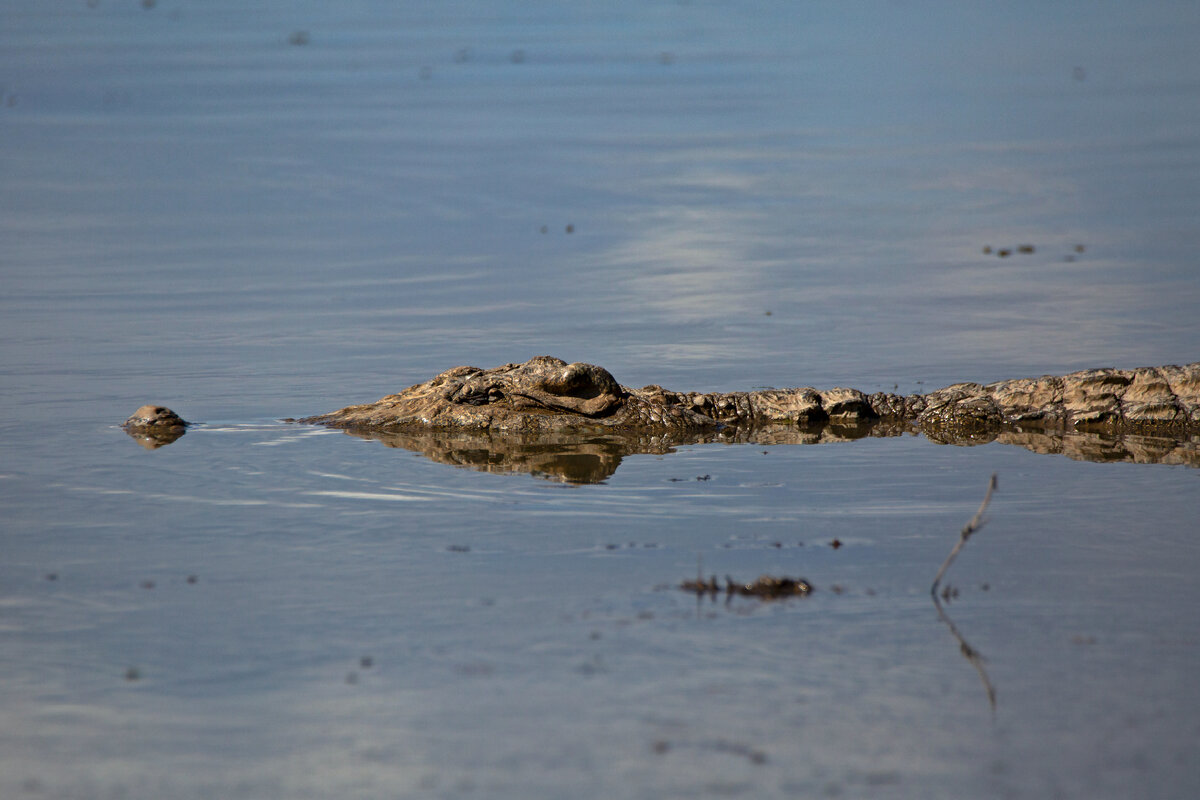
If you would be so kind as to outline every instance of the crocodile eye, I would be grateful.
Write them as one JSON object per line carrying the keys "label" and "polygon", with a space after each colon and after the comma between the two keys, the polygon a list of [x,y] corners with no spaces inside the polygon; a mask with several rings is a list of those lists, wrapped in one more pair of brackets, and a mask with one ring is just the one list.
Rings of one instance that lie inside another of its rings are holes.
{"label": "crocodile eye", "polygon": [[619,394],[619,386],[614,378],[603,368],[588,364],[580,363],[572,363],[563,368],[558,377],[557,384],[558,393],[589,399],[604,394]]}

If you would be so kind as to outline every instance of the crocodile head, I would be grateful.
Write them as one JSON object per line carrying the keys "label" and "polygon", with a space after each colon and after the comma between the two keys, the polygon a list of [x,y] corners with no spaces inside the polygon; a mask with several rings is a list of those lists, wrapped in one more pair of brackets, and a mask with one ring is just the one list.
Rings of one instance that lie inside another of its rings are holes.
{"label": "crocodile head", "polygon": [[638,401],[629,390],[619,384],[607,370],[591,364],[571,363],[548,356],[540,356],[523,363],[512,363],[486,370],[467,366],[452,368],[428,381],[368,404],[358,405],[299,421],[349,429],[374,429],[393,430],[411,428],[487,429],[529,433],[576,429],[605,428],[624,425]]}
{"label": "crocodile head", "polygon": [[517,411],[567,412],[593,418],[603,417],[618,409],[628,394],[608,371],[601,367],[583,363],[566,363],[556,358],[542,355],[522,364],[512,364],[492,370],[477,370],[465,368],[444,373],[434,380],[444,379],[443,399],[452,404],[476,406],[499,404]]}

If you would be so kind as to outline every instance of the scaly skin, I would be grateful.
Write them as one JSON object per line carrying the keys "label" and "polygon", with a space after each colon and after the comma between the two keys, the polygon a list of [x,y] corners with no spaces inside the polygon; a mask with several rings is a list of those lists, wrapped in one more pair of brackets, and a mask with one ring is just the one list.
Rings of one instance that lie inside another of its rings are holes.
{"label": "scaly skin", "polygon": [[486,370],[460,366],[374,403],[354,406],[297,421],[357,431],[452,429],[531,434],[555,432],[622,431],[663,434],[714,430],[726,427],[861,425],[883,420],[911,422],[935,438],[961,436],[1007,428],[1173,435],[1200,433],[1200,363],[1129,370],[1095,369],[1065,375],[1003,381],[986,385],[961,383],[923,395],[867,394],[839,387],[827,391],[805,388],[726,393],[672,392],[654,384],[637,390],[622,386],[602,367],[543,356]]}
{"label": "scaly skin", "polygon": [[149,404],[139,407],[121,426],[145,448],[152,450],[174,442],[183,435],[190,424],[170,409],[160,405]]}
{"label": "scaly skin", "polygon": [[[1126,370],[1105,369],[987,384],[958,384],[923,395],[865,394],[852,389],[819,390],[808,388],[725,393],[673,392],[654,385],[635,390],[621,385],[601,367],[541,357],[488,370],[460,366],[378,401],[292,422],[326,425],[391,446],[420,452],[434,460],[488,471],[528,472],[577,484],[605,480],[626,454],[665,453],[680,445],[703,443],[810,444],[919,433],[940,444],[971,445],[996,441],[1081,460],[1179,464],[1200,468],[1200,364]],[[190,425],[165,406],[140,407],[122,426],[142,445],[152,449],[176,441]]]}

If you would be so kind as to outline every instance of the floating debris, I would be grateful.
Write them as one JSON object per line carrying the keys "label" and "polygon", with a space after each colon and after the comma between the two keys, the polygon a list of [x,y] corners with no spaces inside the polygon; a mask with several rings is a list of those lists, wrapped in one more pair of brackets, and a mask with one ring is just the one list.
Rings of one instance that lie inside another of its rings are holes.
{"label": "floating debris", "polygon": [[727,597],[740,596],[756,597],[767,600],[806,596],[815,590],[812,584],[803,578],[779,577],[763,575],[750,583],[738,583],[727,575],[723,586],[714,574],[709,580],[699,577],[695,580],[684,581],[680,586],[682,590],[694,593],[699,596],[706,595],[715,596],[724,593]]}

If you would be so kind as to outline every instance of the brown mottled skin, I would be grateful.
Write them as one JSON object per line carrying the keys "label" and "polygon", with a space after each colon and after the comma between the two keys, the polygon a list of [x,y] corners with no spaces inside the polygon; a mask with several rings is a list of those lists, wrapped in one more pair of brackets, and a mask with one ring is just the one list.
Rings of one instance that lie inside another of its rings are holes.
{"label": "brown mottled skin", "polygon": [[1094,369],[1065,375],[1002,381],[990,384],[960,383],[923,395],[871,394],[841,387],[823,391],[807,388],[725,393],[674,392],[653,384],[639,389],[622,386],[602,367],[544,356],[487,370],[460,366],[373,403],[352,406],[297,421],[357,431],[397,431],[427,429],[453,429],[528,434],[575,431],[682,432],[786,424],[791,426],[852,425],[891,420],[911,422],[931,434],[956,435],[1005,428],[1179,435],[1200,432],[1200,363],[1128,370]]}
{"label": "brown mottled skin", "polygon": [[149,432],[182,432],[189,424],[170,409],[164,406],[151,404],[140,406],[121,426],[130,433]]}
{"label": "brown mottled skin", "polygon": [[[1180,464],[1200,468],[1200,363],[1128,370],[1103,369],[986,384],[961,383],[921,395],[870,394],[842,387],[824,391],[803,388],[724,393],[674,392],[655,385],[634,389],[621,385],[602,367],[542,357],[490,369],[457,367],[381,400],[291,422],[319,424],[424,454],[435,460],[491,471],[524,471],[571,482],[604,480],[628,453],[668,453],[674,446],[706,442],[773,444],[807,444],[919,432],[938,443],[966,445],[997,441],[1082,460]],[[156,448],[178,439],[190,425],[165,406],[140,407],[122,426],[145,447]]]}
{"label": "brown mottled skin", "polygon": [[149,404],[138,408],[121,426],[145,448],[152,450],[174,442],[184,434],[189,424],[170,409],[164,406]]}

